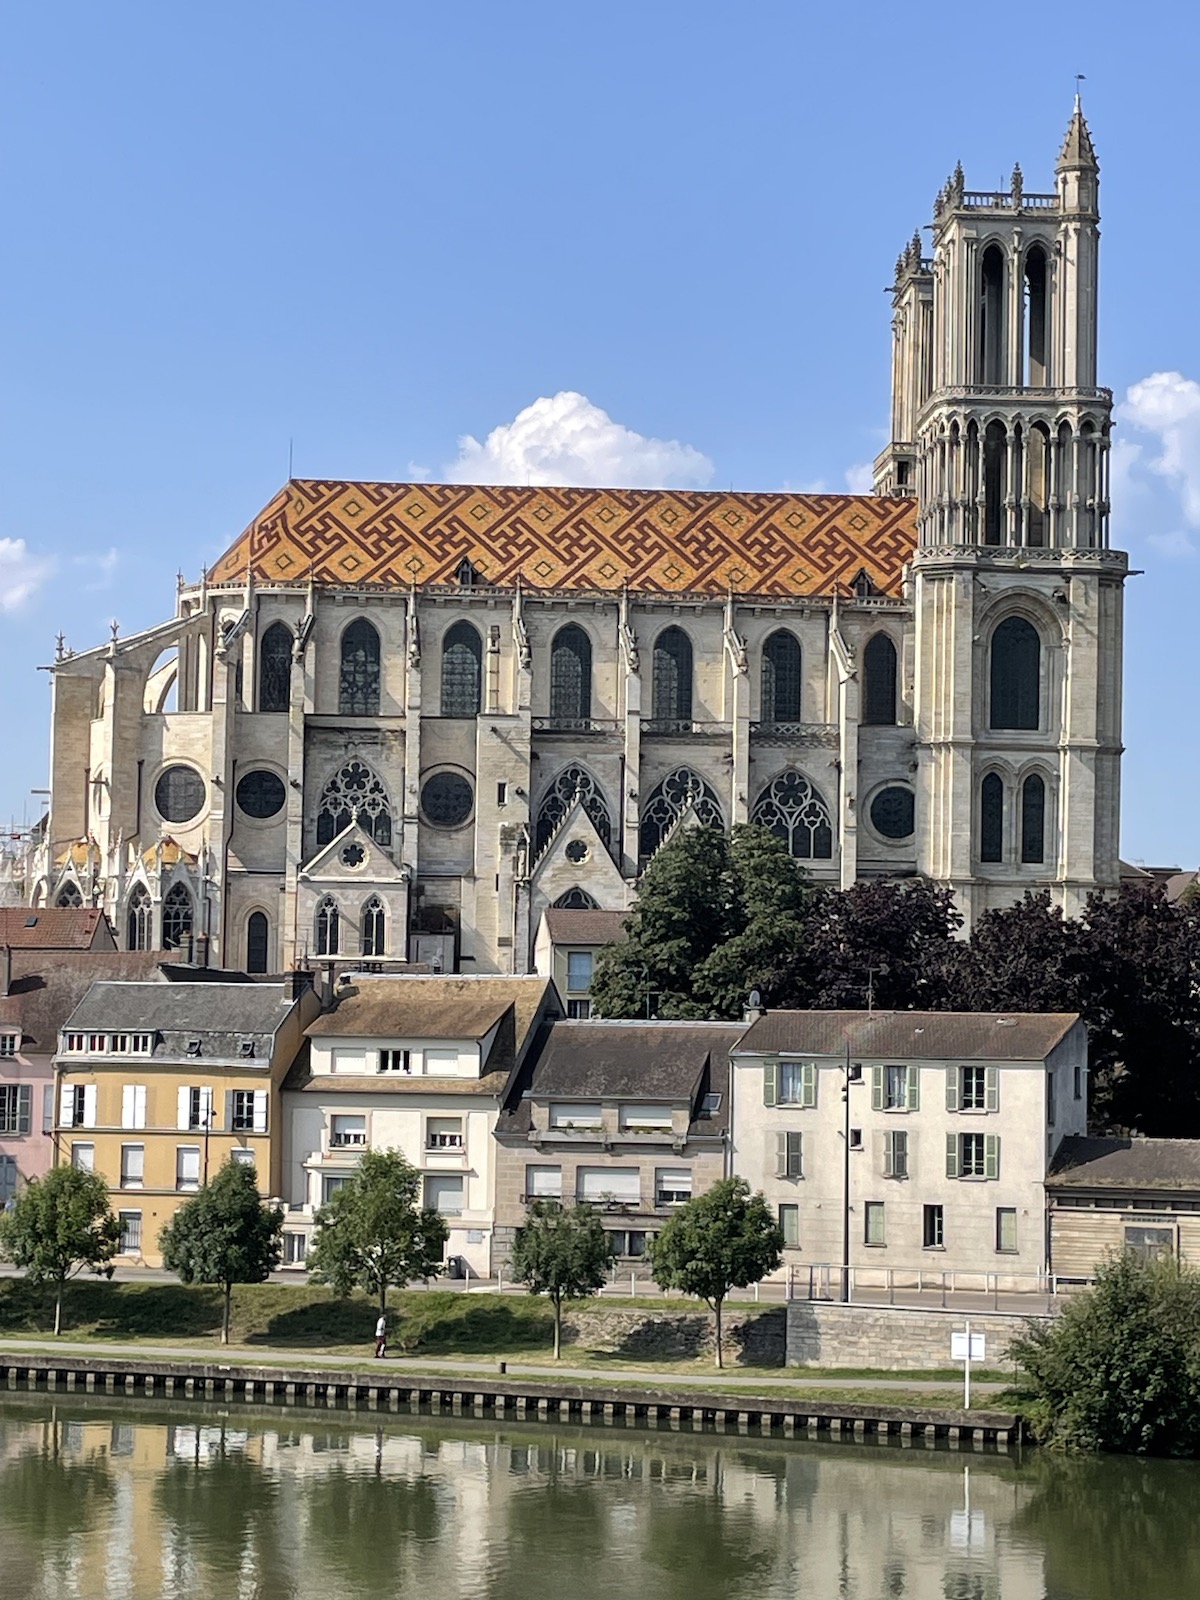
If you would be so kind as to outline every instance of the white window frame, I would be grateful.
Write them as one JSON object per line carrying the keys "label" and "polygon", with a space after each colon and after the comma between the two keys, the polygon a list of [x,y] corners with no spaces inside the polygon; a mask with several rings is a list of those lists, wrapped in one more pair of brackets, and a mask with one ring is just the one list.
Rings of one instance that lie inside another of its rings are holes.
{"label": "white window frame", "polygon": [[[145,1157],[145,1144],[140,1143],[122,1143],[120,1158],[120,1189],[125,1190],[144,1189]],[[137,1170],[135,1175],[127,1173],[127,1152],[139,1151],[139,1158],[136,1163]]]}

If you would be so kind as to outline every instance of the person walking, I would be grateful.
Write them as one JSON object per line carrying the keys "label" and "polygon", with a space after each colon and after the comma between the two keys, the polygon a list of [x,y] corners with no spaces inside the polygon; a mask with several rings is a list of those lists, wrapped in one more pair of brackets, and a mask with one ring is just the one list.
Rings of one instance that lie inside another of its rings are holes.
{"label": "person walking", "polygon": [[377,1359],[386,1356],[387,1323],[385,1314],[381,1313],[377,1321],[375,1329],[375,1355]]}

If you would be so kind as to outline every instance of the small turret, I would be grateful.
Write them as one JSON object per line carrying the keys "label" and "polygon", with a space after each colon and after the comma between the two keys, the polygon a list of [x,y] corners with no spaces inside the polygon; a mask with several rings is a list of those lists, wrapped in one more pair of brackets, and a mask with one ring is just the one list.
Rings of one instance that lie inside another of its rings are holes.
{"label": "small turret", "polygon": [[1074,109],[1056,165],[1057,188],[1063,212],[1077,213],[1093,218],[1098,215],[1098,180],[1099,168],[1089,129],[1082,112],[1080,98],[1077,93]]}

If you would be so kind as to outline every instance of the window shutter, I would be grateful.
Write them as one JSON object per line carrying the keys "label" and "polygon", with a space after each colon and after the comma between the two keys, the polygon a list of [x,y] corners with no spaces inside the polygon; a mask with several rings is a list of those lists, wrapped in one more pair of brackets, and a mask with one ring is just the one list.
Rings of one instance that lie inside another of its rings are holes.
{"label": "window shutter", "polygon": [[951,1112],[958,1112],[960,1103],[960,1069],[956,1065],[946,1068],[946,1111]]}
{"label": "window shutter", "polygon": [[28,1134],[31,1130],[32,1106],[32,1086],[28,1084],[18,1085],[17,1096],[17,1133]]}
{"label": "window shutter", "polygon": [[147,1086],[137,1084],[134,1088],[134,1126],[139,1129],[145,1129],[146,1123]]}
{"label": "window shutter", "polygon": [[804,1062],[801,1068],[801,1104],[803,1108],[814,1108],[816,1104],[816,1067],[814,1062]]}
{"label": "window shutter", "polygon": [[178,1089],[177,1102],[177,1128],[184,1131],[188,1130],[190,1119],[190,1086],[182,1086]]}
{"label": "window shutter", "polygon": [[226,1090],[224,1096],[224,1121],[223,1126],[226,1131],[232,1131],[234,1124],[234,1091]]}
{"label": "window shutter", "polygon": [[254,1132],[264,1134],[267,1130],[268,1095],[266,1090],[255,1090],[254,1095],[253,1118]]}
{"label": "window shutter", "polygon": [[959,1147],[958,1134],[946,1134],[946,1176],[953,1179],[959,1176]]}
{"label": "window shutter", "polygon": [[137,1127],[135,1109],[135,1086],[126,1084],[122,1088],[122,1098],[121,1125],[124,1130]]}
{"label": "window shutter", "polygon": [[883,1176],[888,1177],[894,1176],[894,1135],[889,1131],[885,1131],[882,1136],[883,1140]]}
{"label": "window shutter", "polygon": [[986,1108],[988,1112],[998,1111],[999,1087],[999,1078],[998,1067],[991,1066],[986,1069]]}
{"label": "window shutter", "polygon": [[776,1143],[776,1165],[775,1176],[780,1177],[787,1177],[788,1147],[788,1136],[786,1132],[781,1132],[775,1135]]}
{"label": "window shutter", "polygon": [[788,1175],[792,1177],[801,1178],[803,1174],[802,1149],[802,1133],[798,1131],[787,1134],[788,1146]]}
{"label": "window shutter", "polygon": [[84,1107],[84,1126],[88,1128],[94,1128],[96,1124],[97,1096],[97,1086],[93,1084],[85,1086]]}
{"label": "window shutter", "polygon": [[54,1126],[54,1090],[52,1084],[45,1084],[43,1094],[43,1133],[52,1133]]}
{"label": "window shutter", "polygon": [[763,1067],[763,1104],[768,1107],[774,1107],[777,1103],[777,1063],[773,1061],[766,1061]]}
{"label": "window shutter", "polygon": [[920,1069],[915,1066],[908,1066],[906,1073],[906,1106],[909,1111],[919,1111]]}
{"label": "window shutter", "polygon": [[64,1084],[61,1089],[60,1098],[59,1121],[61,1126],[70,1126],[73,1120],[74,1088],[71,1084]]}
{"label": "window shutter", "polygon": [[985,1139],[985,1178],[990,1179],[999,1179],[1000,1144],[999,1136],[987,1135]]}
{"label": "window shutter", "polygon": [[872,1086],[871,1090],[872,1100],[872,1109],[879,1110],[883,1108],[884,1099],[883,1080],[883,1068],[875,1065],[872,1069]]}

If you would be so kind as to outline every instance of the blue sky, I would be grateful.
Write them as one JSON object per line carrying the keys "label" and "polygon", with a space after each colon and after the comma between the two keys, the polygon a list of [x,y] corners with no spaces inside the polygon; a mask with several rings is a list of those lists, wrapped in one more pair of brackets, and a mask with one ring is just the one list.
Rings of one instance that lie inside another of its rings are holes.
{"label": "blue sky", "polygon": [[8,9],[0,30],[0,139],[6,242],[0,265],[0,657],[5,697],[0,817],[33,816],[45,772],[49,661],[58,629],[79,649],[171,614],[176,568],[197,576],[286,478],[291,440],[296,475],[389,478],[534,474],[759,488],[852,486],[885,437],[890,266],[958,157],[973,187],[997,184],[1019,158],[1029,187],[1048,187],[1079,71],[1102,169],[1101,377],[1122,399],[1115,535],[1145,574],[1128,585],[1123,852],[1131,859],[1196,865],[1200,741],[1180,735],[1174,705],[1188,702],[1200,647],[1189,589],[1200,570],[1200,320],[1194,313],[1197,244],[1194,106],[1179,84],[1200,43],[1198,14],[1188,6],[1049,8],[1027,19],[960,10],[949,28],[890,5],[713,4],[700,0],[605,0],[605,4],[210,0],[203,6],[60,2]]}

